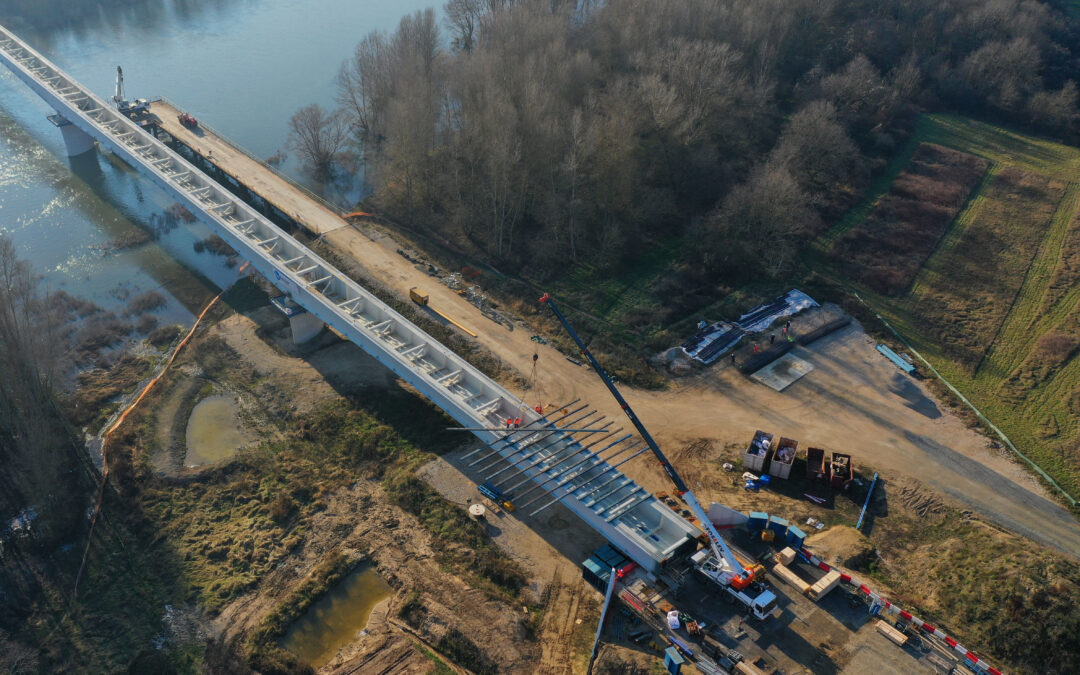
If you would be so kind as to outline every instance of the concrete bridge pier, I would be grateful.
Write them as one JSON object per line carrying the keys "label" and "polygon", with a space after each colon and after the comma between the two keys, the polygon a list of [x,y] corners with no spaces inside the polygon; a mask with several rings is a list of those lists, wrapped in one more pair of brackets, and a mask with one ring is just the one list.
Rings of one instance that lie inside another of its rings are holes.
{"label": "concrete bridge pier", "polygon": [[287,295],[271,298],[271,303],[289,319],[293,343],[299,345],[312,339],[319,335],[325,325],[320,319],[295,302]]}
{"label": "concrete bridge pier", "polygon": [[89,135],[58,114],[48,115],[48,119],[61,131],[69,157],[75,157],[86,153],[95,149],[95,140]]}

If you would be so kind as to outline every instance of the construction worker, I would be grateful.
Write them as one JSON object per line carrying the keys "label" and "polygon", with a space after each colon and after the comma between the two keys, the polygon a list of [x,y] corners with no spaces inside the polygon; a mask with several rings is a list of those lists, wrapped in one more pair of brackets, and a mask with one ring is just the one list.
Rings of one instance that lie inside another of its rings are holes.
{"label": "construction worker", "polygon": [[736,365],[736,355],[734,351],[732,351],[730,355],[731,364],[734,366]]}
{"label": "construction worker", "polygon": [[752,346],[752,353],[756,355],[759,351],[759,347],[757,343],[755,341]]}
{"label": "construction worker", "polygon": [[770,335],[770,345],[774,344],[775,342],[776,335],[777,334],[773,333],[771,334]]}

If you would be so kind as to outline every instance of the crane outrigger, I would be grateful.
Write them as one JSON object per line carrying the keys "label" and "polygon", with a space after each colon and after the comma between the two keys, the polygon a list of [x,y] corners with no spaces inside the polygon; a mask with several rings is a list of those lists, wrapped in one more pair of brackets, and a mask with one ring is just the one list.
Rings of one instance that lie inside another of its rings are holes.
{"label": "crane outrigger", "polygon": [[759,564],[748,568],[741,562],[720,535],[694,494],[680,476],[609,376],[556,305],[548,293],[538,300],[547,305],[578,347],[582,355],[601,379],[635,428],[649,447],[674,485],[677,492],[697,519],[709,540],[710,546],[695,553],[690,559],[698,573],[707,580],[715,584],[748,608],[756,618],[763,619],[769,616],[776,607],[776,596],[755,579],[763,570]]}

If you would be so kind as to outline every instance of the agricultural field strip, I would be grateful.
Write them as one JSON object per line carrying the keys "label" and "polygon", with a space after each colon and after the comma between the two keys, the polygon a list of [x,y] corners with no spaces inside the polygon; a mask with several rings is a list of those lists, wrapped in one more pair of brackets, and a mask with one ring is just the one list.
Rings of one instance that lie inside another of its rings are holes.
{"label": "agricultural field strip", "polygon": [[[1078,424],[1067,404],[1080,380],[1080,359],[1074,358],[1028,392],[1020,408],[1002,401],[996,393],[1005,378],[1019,366],[1030,349],[1030,341],[1065,323],[1080,306],[1080,286],[1068,287],[1056,300],[1049,297],[1064,255],[1063,246],[1080,226],[1080,150],[1028,137],[982,123],[942,114],[921,118],[909,153],[923,141],[988,158],[992,163],[983,180],[941,240],[938,251],[927,262],[906,298],[892,299],[869,293],[875,304],[919,349],[932,359],[945,376],[973,396],[975,401],[1047,468],[1067,485],[1074,483],[1062,460],[1034,432],[1034,424],[1053,413],[1061,427],[1058,438],[1071,439]],[[945,247],[955,246],[982,209],[988,187],[1000,172],[1010,167],[1068,182],[1025,273],[1025,279],[1001,325],[995,342],[991,344],[984,365],[974,377],[922,336],[913,301],[921,285],[931,283],[931,273],[943,274],[948,271],[939,267]],[[853,223],[845,223],[849,230],[867,217],[889,186],[885,187]],[[834,228],[814,245],[825,252],[833,239],[842,234]],[[1005,349],[1006,343],[1016,346],[1023,342],[1023,348]],[[907,147],[901,157],[910,159]],[[898,175],[905,165],[901,164],[894,173]],[[862,287],[847,280],[848,286]]]}
{"label": "agricultural field strip", "polygon": [[1054,215],[1048,232],[1027,271],[1027,275],[999,331],[975,373],[974,386],[980,388],[990,380],[1006,377],[1023,362],[1026,355],[1030,353],[1030,336],[1044,332],[1031,330],[1040,320],[1040,309],[1054,274],[1061,262],[1062,244],[1074,221],[1080,197],[1080,184],[1070,183]]}
{"label": "agricultural field strip", "polygon": [[[908,298],[913,298],[920,293],[924,285],[933,286],[929,282],[936,279],[942,268],[940,264],[942,258],[954,248],[977,215],[986,199],[986,192],[1003,167],[993,160],[980,182],[972,191],[968,201],[942,236],[936,249],[926,260],[916,277],[907,295]],[[901,303],[906,299],[902,297],[897,300]]]}
{"label": "agricultural field strip", "polygon": [[831,228],[814,242],[812,246],[821,254],[827,253],[838,240],[849,231],[864,222],[877,207],[882,199],[889,193],[896,178],[907,168],[919,146],[926,142],[921,132],[917,130],[907,142],[902,151],[890,161],[884,174],[873,181],[865,197]]}

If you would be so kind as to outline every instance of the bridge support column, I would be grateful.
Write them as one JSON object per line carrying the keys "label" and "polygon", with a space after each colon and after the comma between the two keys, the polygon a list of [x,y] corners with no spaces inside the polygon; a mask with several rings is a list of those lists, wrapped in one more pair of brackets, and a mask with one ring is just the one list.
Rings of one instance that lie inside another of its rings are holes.
{"label": "bridge support column", "polygon": [[292,336],[294,344],[301,344],[316,337],[322,330],[324,323],[314,315],[308,312],[304,312],[290,317],[290,324],[292,332]]}
{"label": "bridge support column", "polygon": [[271,298],[271,303],[289,319],[292,333],[293,343],[299,345],[312,339],[320,333],[325,324],[317,317],[295,302],[286,294]]}
{"label": "bridge support column", "polygon": [[95,143],[93,138],[89,135],[58,114],[48,115],[48,119],[60,130],[64,140],[68,156],[73,157],[87,153],[95,148]]}

